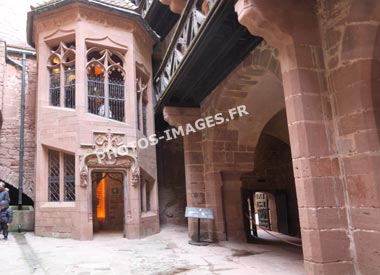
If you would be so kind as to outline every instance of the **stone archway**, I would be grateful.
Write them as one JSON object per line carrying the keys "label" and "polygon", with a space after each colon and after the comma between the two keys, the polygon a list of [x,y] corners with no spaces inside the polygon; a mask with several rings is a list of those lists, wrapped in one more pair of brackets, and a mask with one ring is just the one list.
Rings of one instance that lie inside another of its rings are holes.
{"label": "stone archway", "polygon": [[81,191],[80,194],[82,200],[86,202],[80,214],[80,218],[86,226],[83,234],[85,239],[92,239],[93,235],[93,195],[91,174],[96,171],[115,172],[119,172],[123,174],[124,212],[124,236],[128,238],[140,238],[140,217],[139,210],[140,205],[139,196],[140,170],[137,158],[136,147],[125,143],[125,134],[121,133],[114,133],[109,130],[106,132],[94,132],[93,140],[93,144],[88,144],[82,145],[82,153],[79,158],[80,164],[80,170],[79,174]]}
{"label": "stone archway", "polygon": [[[226,239],[226,229],[222,199],[222,186],[227,172],[229,181],[239,185],[241,173],[252,171],[253,167],[255,146],[262,130],[268,121],[285,106],[278,55],[278,51],[270,47],[264,42],[256,49],[215,89],[211,95],[202,102],[200,109],[192,108],[184,108],[164,107],[164,118],[170,125],[179,126],[189,122],[193,122],[198,118],[221,113],[228,115],[228,109],[244,104],[248,106],[249,111],[253,110],[251,119],[247,118],[206,129],[201,132],[184,137],[184,142],[187,196],[188,206],[207,207],[214,209],[215,221],[208,223],[208,227],[202,230],[210,239],[221,240]],[[190,236],[194,235],[194,229],[190,221],[189,224]],[[230,170],[237,172],[230,175]],[[260,107],[266,106],[265,111]],[[242,127],[246,131],[241,131]]]}
{"label": "stone archway", "polygon": [[[208,231],[213,233],[211,237],[215,239],[223,239],[223,232],[228,230],[224,213],[230,209],[225,210],[221,199],[223,186],[232,192],[233,183],[239,191],[239,175],[253,170],[255,147],[262,131],[269,120],[277,113],[285,107],[280,69],[277,50],[263,42],[225,79],[201,105],[201,112],[204,117],[221,112],[228,118],[228,110],[243,104],[251,115],[214,127],[205,129],[202,138],[202,150],[204,161],[207,165],[207,169],[204,174],[205,185],[206,205],[214,209],[215,223],[209,225]],[[232,179],[228,176],[228,183],[224,178],[231,171],[236,171],[236,178]]]}
{"label": "stone archway", "polygon": [[[110,155],[99,161],[99,157],[96,153],[92,152],[82,156],[82,167],[80,171],[80,186],[87,191],[86,192],[88,213],[92,218],[95,210],[93,199],[94,198],[93,181],[92,177],[93,173],[101,172],[114,173],[120,173],[123,177],[122,187],[123,193],[124,219],[123,236],[129,238],[135,238],[140,236],[139,228],[140,226],[140,215],[138,210],[140,206],[139,199],[140,170],[135,156],[130,154],[119,156],[109,157]],[[93,218],[88,227],[89,233],[88,231],[89,236],[93,236]]]}
{"label": "stone archway", "polygon": [[[18,189],[18,173],[17,173],[9,168],[4,166],[0,166],[0,173],[1,177],[0,180],[1,180],[12,186],[17,189]],[[34,200],[35,196],[34,191],[34,183],[33,179],[27,180],[24,176],[23,181],[23,193],[33,200]],[[16,202],[11,202],[14,203]]]}

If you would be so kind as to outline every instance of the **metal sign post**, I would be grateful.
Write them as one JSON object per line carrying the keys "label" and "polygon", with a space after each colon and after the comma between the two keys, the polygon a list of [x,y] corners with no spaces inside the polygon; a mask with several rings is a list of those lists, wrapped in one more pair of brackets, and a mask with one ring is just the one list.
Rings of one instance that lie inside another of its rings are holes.
{"label": "metal sign post", "polygon": [[208,208],[200,208],[190,207],[186,207],[185,217],[190,218],[196,218],[198,219],[197,234],[197,240],[195,241],[191,240],[190,239],[189,244],[200,246],[205,246],[209,244],[209,242],[200,240],[200,220],[202,219],[206,219],[213,220],[214,218],[212,209]]}

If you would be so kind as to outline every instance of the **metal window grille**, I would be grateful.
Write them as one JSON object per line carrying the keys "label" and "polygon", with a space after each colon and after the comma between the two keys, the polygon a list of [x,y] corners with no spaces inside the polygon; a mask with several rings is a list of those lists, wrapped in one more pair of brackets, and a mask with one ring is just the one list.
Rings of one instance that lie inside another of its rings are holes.
{"label": "metal window grille", "polygon": [[109,118],[123,122],[125,117],[125,111],[124,104],[125,100],[124,93],[124,80],[122,79],[109,79]]}
{"label": "metal window grille", "polygon": [[64,154],[64,201],[75,201],[75,156],[71,155]]}
{"label": "metal window grille", "polygon": [[141,98],[140,94],[137,94],[136,108],[137,116],[137,126],[138,130],[141,130],[140,121],[141,117],[140,116],[140,98]]}
{"label": "metal window grille", "polygon": [[50,105],[53,106],[60,106],[60,73],[59,71],[57,72],[51,72],[50,75],[50,85],[49,89],[50,99]]}
{"label": "metal window grille", "polygon": [[65,107],[68,108],[75,108],[75,69],[69,68],[68,67],[65,71],[65,83],[64,87],[65,97],[64,103],[65,101]]}
{"label": "metal window grille", "polygon": [[59,152],[51,150],[49,150],[48,153],[48,184],[48,201],[59,201],[60,198],[59,185],[60,165],[59,164]]}
{"label": "metal window grille", "polygon": [[104,82],[104,78],[97,76],[93,76],[89,75],[88,78],[88,112],[98,115],[103,116],[105,115],[105,103]]}
{"label": "metal window grille", "polygon": [[147,103],[143,101],[142,108],[142,118],[143,133],[146,137],[147,135]]}

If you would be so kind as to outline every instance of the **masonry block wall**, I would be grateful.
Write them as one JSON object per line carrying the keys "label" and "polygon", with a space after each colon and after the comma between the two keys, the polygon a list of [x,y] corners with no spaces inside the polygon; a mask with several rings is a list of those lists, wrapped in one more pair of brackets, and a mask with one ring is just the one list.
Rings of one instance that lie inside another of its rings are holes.
{"label": "masonry block wall", "polygon": [[380,158],[380,116],[379,112],[380,104],[380,1],[363,0],[365,1],[318,1],[318,7],[322,41],[326,63],[326,74],[332,105],[332,112],[334,124],[334,133],[336,140],[336,149],[339,155],[340,178],[342,181],[345,194],[345,205],[347,209],[348,234],[355,272],[363,274],[375,274],[380,272],[380,246],[376,243],[380,236],[380,227],[377,222],[380,218],[380,190],[379,186],[380,176],[379,170]]}
{"label": "masonry block wall", "polygon": [[[5,63],[5,48],[1,46],[0,58],[3,62],[0,66],[0,81],[4,81],[0,87],[2,104],[1,102],[1,108],[3,119],[2,129],[0,131],[0,179],[17,188],[18,182],[20,129],[21,87],[21,68],[17,67],[10,63]],[[35,167],[34,163],[35,157],[35,104],[37,76],[37,66],[35,58],[27,57],[27,69],[25,108],[24,155],[24,162],[23,183],[24,193],[34,200],[35,192],[34,183]],[[11,58],[21,63],[21,56],[17,55],[11,55]],[[18,202],[10,202],[14,204]]]}
{"label": "masonry block wall", "polygon": [[[375,221],[379,219],[379,175],[377,167],[379,167],[378,83],[379,65],[379,45],[380,1],[339,0],[335,1],[279,1],[275,0],[263,2],[254,0],[246,1],[240,0],[236,6],[240,22],[248,28],[252,34],[261,35],[269,44],[279,48],[289,129],[300,214],[306,274],[378,274],[380,269],[379,262],[380,248],[374,240],[379,238],[379,227]],[[290,6],[293,13],[288,13]]]}

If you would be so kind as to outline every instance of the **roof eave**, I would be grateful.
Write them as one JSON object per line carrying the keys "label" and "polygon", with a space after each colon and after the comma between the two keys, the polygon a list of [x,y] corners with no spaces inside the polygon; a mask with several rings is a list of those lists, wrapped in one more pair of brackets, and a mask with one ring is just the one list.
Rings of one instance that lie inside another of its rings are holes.
{"label": "roof eave", "polygon": [[100,2],[96,0],[63,0],[45,5],[38,8],[38,7],[28,12],[27,17],[27,43],[33,47],[35,47],[35,44],[33,40],[33,26],[34,16],[49,11],[53,9],[58,8],[74,3],[82,3],[94,7],[106,9],[114,13],[120,14],[136,20],[139,25],[143,27],[143,28],[151,37],[155,43],[160,42],[160,37],[149,25],[141,16],[138,12],[131,10],[123,8],[110,5]]}

